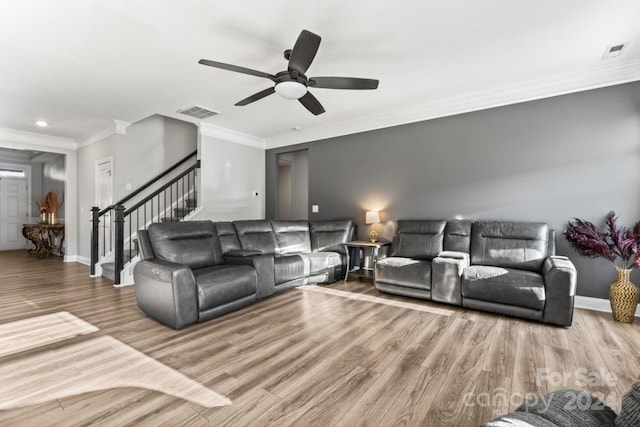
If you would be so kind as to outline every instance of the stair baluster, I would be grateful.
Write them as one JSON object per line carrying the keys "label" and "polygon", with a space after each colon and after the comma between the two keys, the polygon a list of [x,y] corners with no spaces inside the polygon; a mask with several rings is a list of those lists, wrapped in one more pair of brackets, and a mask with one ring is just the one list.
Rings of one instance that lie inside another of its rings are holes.
{"label": "stair baluster", "polygon": [[[138,245],[134,242],[136,233],[140,229],[146,229],[150,223],[166,220],[173,221],[180,221],[197,207],[196,174],[196,169],[200,167],[200,161],[196,160],[194,164],[127,210],[123,204],[141,193],[198,153],[194,151],[161,174],[157,176],[115,204],[102,210],[98,207],[91,207],[91,276],[96,275],[96,265],[99,261],[100,255],[100,217],[105,216],[104,221],[108,221],[110,212],[114,212],[113,218],[114,230],[106,235],[110,227],[103,227],[102,248],[104,256],[112,250],[115,257],[113,265],[105,262],[102,266],[103,272],[110,273],[113,268],[113,279],[116,285],[120,284],[121,276],[125,263],[138,254]],[[127,236],[129,241],[127,251],[124,247]],[[125,233],[125,228],[128,221],[128,237]],[[149,208],[151,217],[146,216]],[[107,238],[110,243],[107,250]],[[182,185],[182,196],[179,190]],[[175,184],[175,198],[173,197]]]}

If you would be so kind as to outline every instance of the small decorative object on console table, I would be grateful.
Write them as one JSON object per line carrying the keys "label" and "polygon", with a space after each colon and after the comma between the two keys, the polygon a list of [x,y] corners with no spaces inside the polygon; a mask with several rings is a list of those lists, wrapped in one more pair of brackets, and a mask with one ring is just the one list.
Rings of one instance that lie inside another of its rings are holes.
{"label": "small decorative object on console table", "polygon": [[41,217],[41,223],[45,224],[55,225],[57,222],[58,212],[63,203],[63,199],[59,195],[58,190],[51,190],[40,200],[39,204]]}
{"label": "small decorative object on console table", "polygon": [[[378,258],[380,248],[390,246],[390,242],[384,241],[378,241],[374,242],[366,241],[352,241],[348,242],[342,243],[346,250],[347,259],[346,264],[347,266],[344,281],[345,283],[347,280],[349,275],[352,274],[359,277],[374,278],[375,264]],[[353,249],[359,249],[359,265],[351,267],[351,257],[350,250]],[[368,258],[369,260],[368,266],[365,266],[365,259]],[[370,249],[368,254],[364,253],[366,249]]]}
{"label": "small decorative object on console table", "polygon": [[606,230],[602,232],[591,222],[575,218],[570,221],[564,234],[566,238],[579,254],[593,258],[605,258],[614,264],[618,275],[617,280],[609,284],[609,295],[614,321],[629,323],[633,322],[640,292],[637,286],[629,281],[630,270],[640,265],[640,221],[635,224],[633,228],[617,225],[617,218],[614,211],[610,211],[606,219]]}
{"label": "small decorative object on console table", "polygon": [[375,243],[377,239],[379,233],[375,229],[375,224],[380,222],[379,211],[375,210],[367,211],[366,210],[365,221],[366,224],[372,224],[372,228],[370,232],[369,231],[370,242]]}

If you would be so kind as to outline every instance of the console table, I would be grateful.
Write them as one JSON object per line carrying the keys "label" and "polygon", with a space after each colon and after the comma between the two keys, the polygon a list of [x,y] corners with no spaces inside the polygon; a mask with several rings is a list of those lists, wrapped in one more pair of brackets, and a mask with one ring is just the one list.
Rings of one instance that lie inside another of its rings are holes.
{"label": "console table", "polygon": [[[351,242],[342,243],[346,250],[347,260],[347,267],[344,279],[345,283],[350,274],[361,277],[374,279],[375,266],[379,253],[379,249],[385,247],[390,246],[391,243],[387,241],[379,241],[375,242],[365,241],[349,241]],[[355,249],[359,250],[359,265],[351,267],[351,257],[350,250]],[[369,267],[365,267],[365,258],[369,259]]]}
{"label": "console table", "polygon": [[23,224],[22,233],[24,237],[35,245],[35,249],[30,249],[27,251],[31,254],[35,254],[38,258],[43,259],[53,252],[63,255],[63,246],[65,235],[65,229],[64,224]]}

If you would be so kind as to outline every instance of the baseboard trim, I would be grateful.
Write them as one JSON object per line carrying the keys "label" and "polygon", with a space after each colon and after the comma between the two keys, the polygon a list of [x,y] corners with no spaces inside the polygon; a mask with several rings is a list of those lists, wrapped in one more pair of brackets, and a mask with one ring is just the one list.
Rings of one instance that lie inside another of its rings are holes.
{"label": "baseboard trim", "polygon": [[127,287],[130,286],[134,286],[134,283],[132,282],[130,283],[128,283],[114,284],[114,287],[119,288]]}
{"label": "baseboard trim", "polygon": [[[574,303],[574,307],[595,311],[606,312],[611,313],[611,308],[610,303],[608,299],[598,298],[582,296],[575,296]],[[640,317],[640,305],[638,305],[635,315],[636,317]]]}
{"label": "baseboard trim", "polygon": [[89,266],[90,264],[90,259],[86,257],[84,257],[77,255],[71,255],[69,256],[64,256],[63,262],[67,263],[68,262],[75,262],[83,264]]}

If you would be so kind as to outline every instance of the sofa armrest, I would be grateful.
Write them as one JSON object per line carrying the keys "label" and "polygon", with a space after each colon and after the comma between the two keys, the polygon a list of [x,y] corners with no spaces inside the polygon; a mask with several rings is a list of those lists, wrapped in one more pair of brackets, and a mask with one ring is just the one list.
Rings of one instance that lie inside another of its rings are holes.
{"label": "sofa armrest", "polygon": [[[461,257],[454,257],[438,256],[432,260],[431,285],[431,297],[434,301],[457,305],[462,305],[461,283],[461,278],[464,268],[469,266],[468,254],[459,252],[449,252],[452,254],[461,254]],[[441,255],[446,253],[442,252]]]}
{"label": "sofa armrest", "polygon": [[241,265],[248,265],[256,269],[257,279],[256,299],[265,298],[275,293],[275,276],[274,255],[270,254],[262,254],[258,251],[246,250],[240,251],[232,251],[225,254],[224,259],[226,264]]}
{"label": "sofa armrest", "polygon": [[199,319],[198,300],[198,293],[192,270],[188,266],[152,258],[137,263],[134,268],[134,278],[137,302],[141,310],[154,319],[175,329],[180,329],[193,323],[197,323]]}
{"label": "sofa armrest", "polygon": [[440,258],[456,259],[464,261],[466,263],[465,267],[469,265],[470,261],[470,257],[469,253],[456,251],[443,251],[438,254],[439,259]]}
{"label": "sofa armrest", "polygon": [[543,273],[545,284],[545,303],[542,322],[555,324],[563,326],[570,326],[572,322],[574,303],[577,281],[577,273],[574,265],[567,257],[561,256],[551,256],[546,259],[543,266]]}

